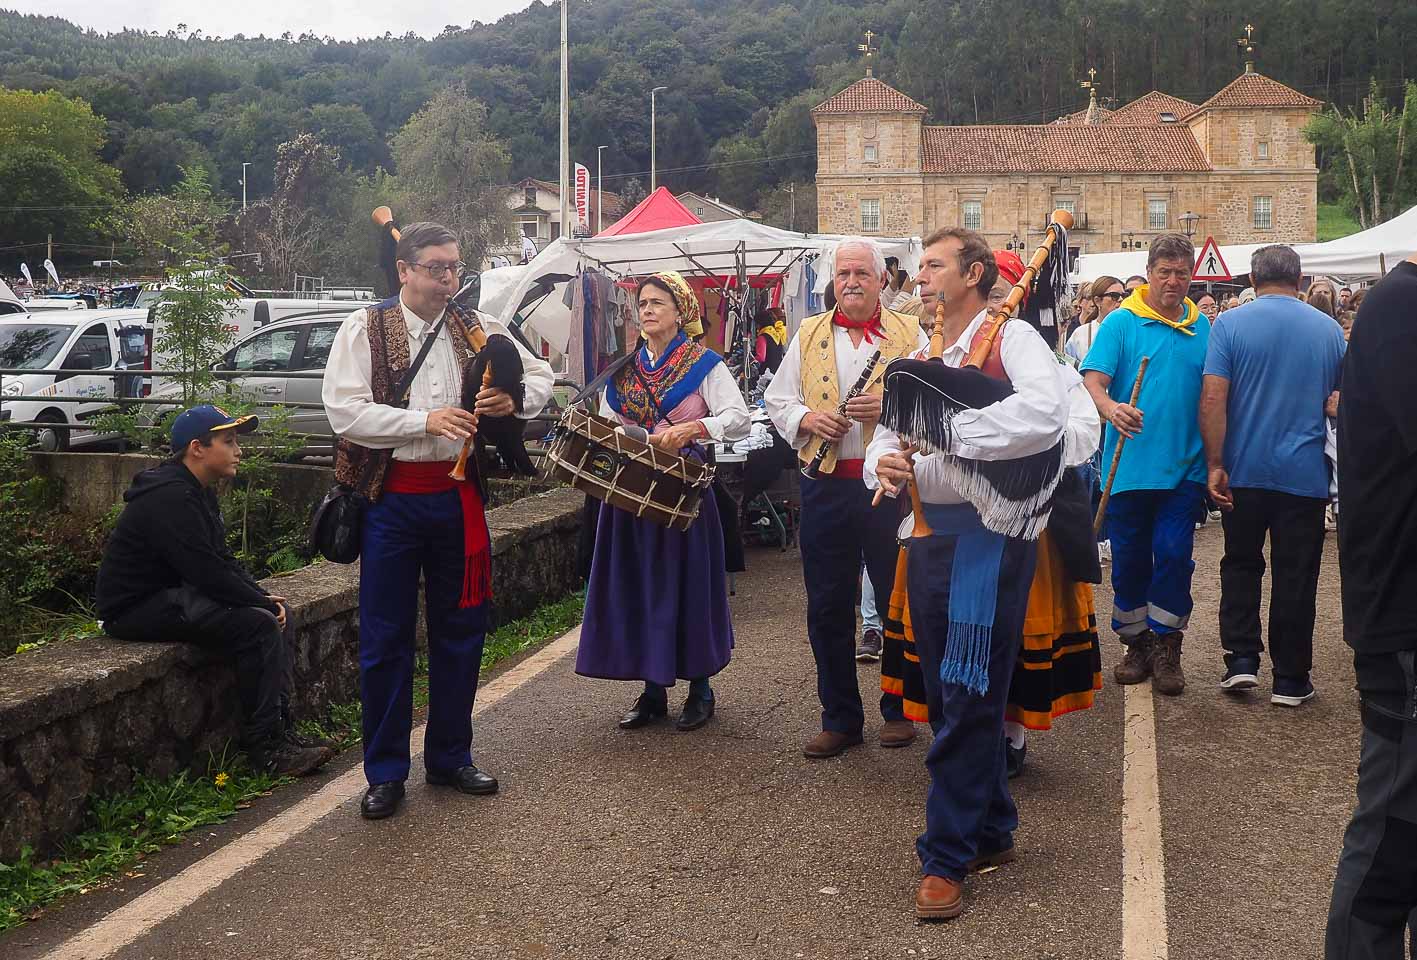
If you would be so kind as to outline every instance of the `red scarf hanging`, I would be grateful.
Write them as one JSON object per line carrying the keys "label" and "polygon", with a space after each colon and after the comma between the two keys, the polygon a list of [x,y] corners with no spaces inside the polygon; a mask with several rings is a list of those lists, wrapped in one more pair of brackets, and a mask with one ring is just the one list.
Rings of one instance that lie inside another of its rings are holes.
{"label": "red scarf hanging", "polygon": [[879,301],[871,317],[864,321],[855,321],[844,314],[839,305],[835,308],[832,319],[833,325],[851,329],[861,329],[864,333],[865,339],[868,344],[874,343],[873,337],[885,339],[885,334],[882,324],[882,308]]}
{"label": "red scarf hanging", "polygon": [[478,607],[490,598],[490,544],[482,502],[475,483],[470,479],[459,483],[448,475],[453,466],[452,461],[412,462],[394,460],[391,465],[384,486],[384,492],[399,494],[431,494],[456,489],[460,496],[463,523],[465,564],[463,590],[459,602],[459,608]]}

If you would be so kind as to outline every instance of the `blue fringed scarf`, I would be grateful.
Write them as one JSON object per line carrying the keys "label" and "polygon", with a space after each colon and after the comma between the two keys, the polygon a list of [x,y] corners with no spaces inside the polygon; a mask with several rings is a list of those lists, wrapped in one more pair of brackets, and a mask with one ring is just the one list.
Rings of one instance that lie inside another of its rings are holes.
{"label": "blue fringed scarf", "polygon": [[968,504],[952,505],[924,504],[924,514],[934,535],[958,536],[951,571],[948,633],[940,668],[941,683],[961,685],[976,695],[984,695],[989,689],[988,670],[1003,551],[1007,537],[984,528],[976,510]]}

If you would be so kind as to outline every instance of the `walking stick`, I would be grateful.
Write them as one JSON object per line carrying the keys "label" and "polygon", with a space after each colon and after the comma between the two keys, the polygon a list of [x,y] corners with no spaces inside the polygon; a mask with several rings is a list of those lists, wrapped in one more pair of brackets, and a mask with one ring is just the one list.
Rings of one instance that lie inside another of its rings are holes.
{"label": "walking stick", "polygon": [[[1119,436],[1094,522],[1094,537],[1100,532],[1121,456],[1127,437],[1119,431]],[[1140,363],[1131,394],[1129,405],[1135,408],[1138,401],[1143,378],[1150,358],[1144,355]]]}

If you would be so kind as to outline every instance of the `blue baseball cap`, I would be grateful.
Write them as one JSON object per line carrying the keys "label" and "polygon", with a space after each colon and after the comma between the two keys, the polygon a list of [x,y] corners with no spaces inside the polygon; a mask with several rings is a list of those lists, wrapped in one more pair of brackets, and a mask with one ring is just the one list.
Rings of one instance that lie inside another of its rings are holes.
{"label": "blue baseball cap", "polygon": [[253,414],[234,418],[215,405],[206,404],[194,407],[183,412],[172,423],[170,434],[172,452],[177,453],[184,451],[191,441],[197,439],[207,433],[233,430],[238,433],[249,433],[257,429],[259,421]]}

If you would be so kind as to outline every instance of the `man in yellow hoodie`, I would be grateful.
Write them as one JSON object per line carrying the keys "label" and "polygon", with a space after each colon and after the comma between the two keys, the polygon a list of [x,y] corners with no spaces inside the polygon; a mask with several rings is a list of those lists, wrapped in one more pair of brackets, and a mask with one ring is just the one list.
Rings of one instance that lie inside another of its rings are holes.
{"label": "man in yellow hoodie", "polygon": [[[1180,647],[1192,608],[1191,585],[1194,525],[1205,490],[1206,473],[1197,414],[1210,327],[1209,321],[1186,295],[1194,269],[1194,247],[1186,237],[1170,233],[1156,238],[1149,249],[1146,284],[1135,289],[1101,326],[1080,370],[1106,427],[1102,464],[1110,465],[1120,436],[1128,438],[1114,481],[1106,522],[1112,546],[1113,629],[1128,649],[1114,676],[1119,684],[1141,683],[1150,677],[1157,692],[1175,696],[1184,690]],[[1129,400],[1142,358],[1150,357],[1136,407]]]}

